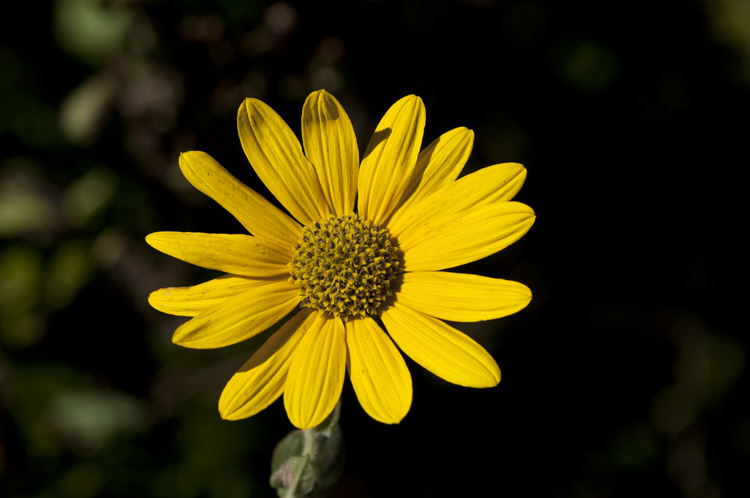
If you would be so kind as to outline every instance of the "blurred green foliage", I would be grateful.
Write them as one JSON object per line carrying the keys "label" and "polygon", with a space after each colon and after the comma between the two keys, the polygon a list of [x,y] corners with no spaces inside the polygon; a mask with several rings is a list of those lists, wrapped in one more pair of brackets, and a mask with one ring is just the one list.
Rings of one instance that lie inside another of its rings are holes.
{"label": "blurred green foliage", "polygon": [[176,158],[182,150],[204,149],[255,189],[266,192],[247,166],[236,136],[234,116],[243,97],[264,98],[297,130],[302,101],[309,91],[325,87],[339,98],[352,118],[361,148],[386,106],[410,92],[424,97],[429,114],[425,141],[457,125],[474,128],[477,139],[467,172],[502,160],[523,162],[530,173],[520,199],[538,210],[538,224],[521,243],[467,270],[526,282],[536,296],[529,309],[505,320],[466,326],[498,359],[505,377],[499,389],[480,392],[447,386],[409,363],[415,379],[415,405],[401,426],[381,426],[366,417],[346,388],[341,422],[348,447],[347,470],[332,496],[642,496],[746,496],[750,489],[743,474],[750,462],[746,303],[747,263],[749,209],[743,182],[733,178],[746,167],[750,76],[748,4],[741,0],[635,2],[484,0],[304,2],[132,0],[60,0],[16,3],[0,23],[0,370],[0,497],[25,498],[272,496],[268,482],[272,449],[290,428],[279,402],[251,420],[230,424],[219,419],[216,404],[223,385],[258,342],[216,351],[185,351],[168,340],[181,319],[161,315],[147,306],[147,293],[162,286],[198,284],[210,274],[151,251],[142,238],[155,230],[237,232],[239,224],[180,177]]}

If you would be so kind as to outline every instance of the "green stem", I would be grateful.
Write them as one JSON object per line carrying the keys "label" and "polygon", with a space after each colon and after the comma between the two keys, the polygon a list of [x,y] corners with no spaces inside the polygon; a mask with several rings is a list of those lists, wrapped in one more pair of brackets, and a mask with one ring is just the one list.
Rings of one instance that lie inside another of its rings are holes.
{"label": "green stem", "polygon": [[333,486],[340,475],[343,467],[343,440],[338,422],[340,413],[340,399],[331,415],[319,426],[305,430],[293,430],[277,445],[272,458],[272,474],[270,480],[272,486],[277,489],[277,493],[280,498],[307,498],[315,496],[321,496]]}
{"label": "green stem", "polygon": [[317,452],[315,443],[316,437],[314,428],[310,428],[303,431],[303,445],[302,456],[306,456],[313,460]]}

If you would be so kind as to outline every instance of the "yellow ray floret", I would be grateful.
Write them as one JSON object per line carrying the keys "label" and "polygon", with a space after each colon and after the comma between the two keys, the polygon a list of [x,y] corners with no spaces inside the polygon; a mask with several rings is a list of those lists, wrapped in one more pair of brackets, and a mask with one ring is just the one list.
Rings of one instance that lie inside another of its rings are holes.
{"label": "yellow ray floret", "polygon": [[378,125],[370,141],[363,157],[358,182],[358,210],[360,216],[379,224],[385,223],[401,199],[409,184],[406,180],[412,177],[422,140],[425,121],[425,112],[422,100],[415,96],[409,96],[401,99],[389,109]]}
{"label": "yellow ray floret", "polygon": [[301,338],[317,317],[318,313],[311,310],[304,310],[293,317],[268,339],[234,375],[227,384],[221,395],[219,402],[219,410],[222,417],[229,420],[236,420],[249,417],[264,409],[282,395],[292,355]]}
{"label": "yellow ray floret", "polygon": [[346,321],[346,340],[349,361],[348,365],[349,375],[358,399],[366,412],[373,418],[384,423],[399,423],[410,409],[412,398],[412,386],[411,377],[405,362],[393,343],[377,324],[369,316]]}
{"label": "yellow ray floret", "polygon": [[399,348],[419,364],[443,379],[462,386],[479,388],[492,387],[499,383],[501,375],[498,365],[485,349],[465,334],[439,320],[420,313],[404,305],[397,303],[382,314],[383,323]]}
{"label": "yellow ray floret", "polygon": [[196,188],[213,199],[229,212],[252,234],[277,243],[281,247],[289,247],[298,239],[302,227],[286,214],[260,195],[240,182],[208,154],[198,151],[190,151],[180,155],[179,161],[180,169],[188,181]]}
{"label": "yellow ray floret", "polygon": [[227,275],[190,287],[171,287],[160,289],[151,293],[148,299],[150,305],[161,312],[179,316],[194,316],[208,309],[217,307],[226,300],[254,287],[260,286],[268,283],[268,280],[255,279],[231,275]]}
{"label": "yellow ray floret", "polygon": [[326,200],[338,217],[354,212],[359,164],[359,153],[353,128],[348,116],[341,105],[331,95],[324,91],[312,92],[304,104],[302,118],[302,136],[305,154],[315,168]]}
{"label": "yellow ray floret", "polygon": [[316,319],[305,332],[293,354],[284,388],[284,404],[290,420],[296,427],[307,428],[319,425],[332,411],[339,399],[344,382],[346,367],[346,348],[344,327],[341,320],[327,318],[325,313],[319,313]]}
{"label": "yellow ray floret", "polygon": [[472,322],[499,318],[515,313],[528,305],[532,296],[530,289],[526,286],[517,282],[469,274],[452,273],[443,271],[425,272],[406,272],[398,293],[398,301],[415,310],[434,317],[451,321]]}

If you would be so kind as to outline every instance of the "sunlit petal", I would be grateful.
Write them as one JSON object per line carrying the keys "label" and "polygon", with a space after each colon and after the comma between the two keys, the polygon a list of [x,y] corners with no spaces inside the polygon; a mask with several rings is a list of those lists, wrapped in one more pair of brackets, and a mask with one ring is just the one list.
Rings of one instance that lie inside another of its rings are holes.
{"label": "sunlit petal", "polygon": [[346,325],[346,340],[349,356],[349,374],[357,397],[364,410],[373,418],[381,422],[391,424],[400,422],[410,409],[412,398],[412,384],[410,374],[403,358],[386,333],[369,317],[347,320]]}
{"label": "sunlit petal", "polygon": [[424,368],[449,382],[468,387],[493,387],[499,383],[501,375],[496,362],[485,349],[465,334],[437,319],[423,314],[397,302],[382,314],[382,320],[388,332],[401,350]]}
{"label": "sunlit petal", "polygon": [[478,260],[495,253],[521,238],[532,227],[535,217],[533,210],[524,204],[513,202],[502,202],[459,213],[427,220],[422,224],[406,231],[399,236],[399,245],[404,254],[406,271],[425,271],[445,269]]}
{"label": "sunlit petal", "polygon": [[283,247],[291,247],[296,243],[301,231],[300,225],[270,202],[238,180],[209,155],[199,151],[191,151],[180,154],[179,165],[186,179],[196,188],[213,199],[234,216],[251,234],[274,241]]}
{"label": "sunlit petal", "polygon": [[306,156],[314,166],[329,205],[333,208],[337,217],[354,212],[359,164],[359,152],[353,128],[348,116],[337,100],[325,90],[320,90],[310,94],[304,104],[302,118],[302,137]]}
{"label": "sunlit petal", "polygon": [[333,210],[329,207],[320,185],[316,171],[304,155],[299,141],[289,127],[276,112],[259,100],[247,98],[238,110],[238,130],[241,143],[249,162],[259,177],[271,192],[292,215],[305,226],[312,221],[326,218]]}
{"label": "sunlit petal", "polygon": [[531,301],[531,291],[525,285],[511,281],[476,275],[440,271],[436,272],[408,272],[403,275],[403,280],[398,293],[398,301],[420,312],[439,318],[452,321],[469,322],[499,318],[512,314],[524,308]]}
{"label": "sunlit petal", "polygon": [[442,135],[419,153],[417,163],[401,202],[396,212],[389,222],[389,230],[396,218],[400,217],[406,208],[449,185],[457,178],[469,157],[472,149],[474,136],[473,132],[465,128],[457,128]]}
{"label": "sunlit petal", "polygon": [[341,320],[326,313],[320,313],[316,321],[306,330],[293,355],[284,389],[284,404],[291,423],[302,430],[319,425],[332,411],[340,397],[346,372],[346,347],[344,326]]}
{"label": "sunlit petal", "polygon": [[233,376],[224,388],[219,401],[219,410],[223,419],[237,420],[249,417],[261,411],[280,397],[283,391],[291,358],[295,348],[302,336],[302,331],[309,327],[317,314],[311,310],[302,310],[287,322],[265,342]]}
{"label": "sunlit petal", "polygon": [[249,277],[270,277],[288,274],[287,264],[292,260],[291,249],[287,251],[265,239],[242,234],[214,234],[179,232],[157,232],[146,236],[146,242],[157,250],[176,258],[201,267]]}
{"label": "sunlit petal", "polygon": [[[267,284],[270,280],[242,277],[234,275],[227,275],[190,287],[170,287],[157,290],[150,294],[148,300],[150,305],[161,312],[179,316],[194,316],[208,309],[216,307],[222,302],[256,286]],[[281,279],[286,280],[282,275]]]}
{"label": "sunlit petal", "polygon": [[425,121],[425,110],[421,99],[413,95],[402,98],[389,109],[376,128],[362,160],[358,181],[358,210],[360,217],[367,219],[376,224],[385,224],[401,200],[414,170],[422,140]]}
{"label": "sunlit petal", "polygon": [[219,348],[246,340],[262,332],[283,318],[299,304],[299,288],[285,280],[279,280],[251,288],[244,292],[224,301],[214,308],[205,310],[178,328],[173,335],[173,342],[185,347],[201,349]]}
{"label": "sunlit petal", "polygon": [[499,202],[510,201],[520,189],[526,177],[526,170],[522,165],[515,163],[504,163],[484,168],[470,174],[448,185],[419,202],[410,205],[399,211],[389,223],[388,227],[392,235],[397,237],[404,232],[410,230],[432,219],[444,217]]}

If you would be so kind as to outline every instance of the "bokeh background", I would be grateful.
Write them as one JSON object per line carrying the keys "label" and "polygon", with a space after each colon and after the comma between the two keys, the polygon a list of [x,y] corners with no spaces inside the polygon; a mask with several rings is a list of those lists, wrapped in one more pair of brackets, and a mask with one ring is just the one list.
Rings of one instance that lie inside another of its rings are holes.
{"label": "bokeh background", "polygon": [[9,3],[0,17],[0,496],[16,498],[156,497],[171,498],[274,496],[267,484],[271,449],[291,429],[280,402],[245,422],[222,422],[215,406],[224,383],[259,344],[247,343],[216,351],[187,350],[170,344],[171,331],[183,320],[150,310],[145,297],[158,287],[196,284],[214,275],[158,253],[145,245],[144,235],[156,230],[239,232],[238,222],[181,178],[176,159],[182,150],[206,150],[246,183],[267,194],[247,163],[236,135],[236,110],[244,97],[258,97],[273,106],[298,133],[302,103],[309,92],[324,87],[339,98],[352,119],[362,149],[386,108],[410,92],[422,96],[427,110],[426,143],[453,127],[467,126],[476,132],[475,148],[465,172],[507,160],[525,164],[530,175],[518,199],[537,210],[537,225],[517,244],[464,270],[527,283],[536,296],[527,309],[507,319],[461,326],[496,356],[505,376],[497,389],[474,390],[450,386],[410,362],[415,388],[412,411],[399,426],[384,426],[366,417],[346,381],[341,422],[347,443],[347,466],[333,497],[425,496],[672,497],[750,497],[749,327],[747,317],[749,203],[747,189],[750,95],[750,3],[746,0],[476,0],[263,2],[251,0],[60,0]]}

